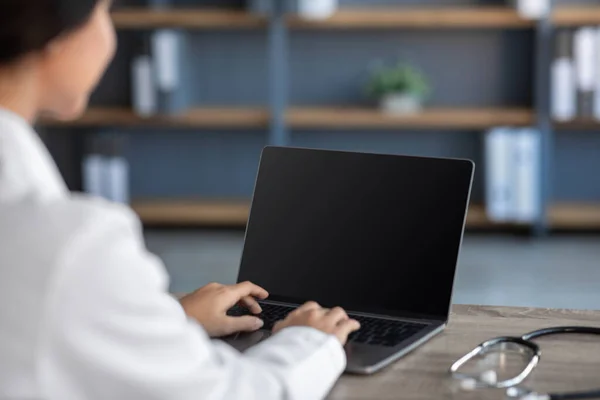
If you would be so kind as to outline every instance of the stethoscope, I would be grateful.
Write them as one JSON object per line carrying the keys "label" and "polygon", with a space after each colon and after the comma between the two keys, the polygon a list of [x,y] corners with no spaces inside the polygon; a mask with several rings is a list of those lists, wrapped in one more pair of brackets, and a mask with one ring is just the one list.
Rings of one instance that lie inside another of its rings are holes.
{"label": "stethoscope", "polygon": [[[545,394],[535,392],[519,386],[530,374],[539,363],[541,355],[540,347],[531,340],[546,336],[560,334],[585,334],[600,335],[600,328],[588,327],[555,327],[542,329],[531,332],[519,337],[499,337],[486,341],[458,360],[451,366],[450,371],[452,378],[459,381],[462,390],[472,390],[484,388],[506,389],[508,398],[527,400],[568,400],[591,399],[600,399],[600,390],[580,392]],[[506,346],[515,345],[524,352],[530,352],[531,358],[530,362],[518,376],[503,380],[499,380],[494,370],[483,372],[479,374],[468,374],[459,372],[459,369],[476,356],[484,355],[487,351],[504,345]]]}

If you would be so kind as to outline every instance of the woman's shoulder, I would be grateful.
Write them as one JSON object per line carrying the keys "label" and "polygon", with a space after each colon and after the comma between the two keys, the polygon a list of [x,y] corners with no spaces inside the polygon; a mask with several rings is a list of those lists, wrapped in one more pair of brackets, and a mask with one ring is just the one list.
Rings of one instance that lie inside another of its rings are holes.
{"label": "woman's shoulder", "polygon": [[[0,268],[0,301],[9,302],[22,309],[25,314],[39,315],[41,311],[36,309],[43,301],[58,276],[64,281],[65,277],[78,273],[78,269],[85,270],[89,276],[87,268],[100,264],[123,244],[127,243],[132,248],[141,248],[143,239],[140,225],[134,213],[125,206],[112,204],[105,201],[83,197],[75,196],[46,201],[22,201],[10,203],[0,203],[0,265],[7,268]],[[111,268],[96,268],[100,271],[112,272],[111,279],[117,275]],[[75,265],[68,274],[65,269],[67,265]],[[5,316],[0,309],[0,321]],[[94,283],[100,279],[89,278]]]}
{"label": "woman's shoulder", "polygon": [[63,248],[94,241],[110,232],[120,231],[132,236],[141,238],[141,225],[136,215],[126,206],[112,203],[99,199],[76,195],[67,197],[45,202],[20,202],[13,204],[0,204],[0,220],[5,221],[0,226],[0,243],[7,245],[12,242],[16,245],[34,248],[40,253],[45,253],[46,257],[53,258],[58,256]]}
{"label": "woman's shoulder", "polygon": [[131,209],[127,206],[122,204],[110,202],[103,199],[81,195],[74,194],[62,201],[50,202],[47,206],[47,210],[41,210],[44,217],[49,219],[56,224],[62,224],[66,222],[71,229],[77,230],[84,229],[91,226],[101,226],[115,224],[132,228],[140,228],[139,219]]}

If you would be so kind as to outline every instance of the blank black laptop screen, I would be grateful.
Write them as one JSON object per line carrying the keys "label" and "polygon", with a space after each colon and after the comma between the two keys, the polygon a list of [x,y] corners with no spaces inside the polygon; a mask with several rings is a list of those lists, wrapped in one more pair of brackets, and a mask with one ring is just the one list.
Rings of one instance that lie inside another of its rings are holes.
{"label": "blank black laptop screen", "polygon": [[349,310],[384,313],[390,315],[441,318],[447,318],[474,165],[469,161],[270,147],[264,150],[258,175],[239,276],[240,281],[250,280],[268,290],[274,300],[297,302],[314,300],[326,306],[341,305]]}

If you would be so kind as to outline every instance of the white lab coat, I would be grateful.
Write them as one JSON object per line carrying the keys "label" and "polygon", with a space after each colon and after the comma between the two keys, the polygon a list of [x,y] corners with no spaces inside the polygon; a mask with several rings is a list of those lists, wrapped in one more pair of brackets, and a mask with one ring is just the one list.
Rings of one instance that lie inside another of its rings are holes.
{"label": "white lab coat", "polygon": [[341,345],[335,338],[310,328],[295,327],[286,329],[242,355],[223,343],[210,340],[200,325],[188,319],[178,301],[167,293],[168,277],[160,260],[148,252],[144,245],[139,221],[128,208],[102,201],[69,194],[42,142],[25,121],[10,112],[0,109],[0,399],[89,400],[210,400],[233,399],[248,400],[291,399],[306,400],[324,398],[345,367],[345,356]]}

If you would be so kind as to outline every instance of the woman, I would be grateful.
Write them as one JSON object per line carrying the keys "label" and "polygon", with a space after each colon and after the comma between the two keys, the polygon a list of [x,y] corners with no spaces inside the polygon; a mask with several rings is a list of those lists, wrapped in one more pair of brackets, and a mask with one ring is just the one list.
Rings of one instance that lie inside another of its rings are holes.
{"label": "woman", "polygon": [[0,20],[0,398],[113,400],[160,399],[312,399],[324,397],[345,367],[343,345],[349,333],[358,329],[358,323],[348,318],[342,309],[325,310],[313,302],[305,305],[277,325],[274,336],[242,355],[220,342],[212,342],[208,337],[258,329],[263,322],[252,316],[234,318],[226,316],[226,310],[239,302],[255,313],[261,312],[255,298],[267,298],[267,291],[251,283],[228,286],[212,284],[178,301],[167,294],[167,277],[162,264],[145,250],[138,220],[129,210],[106,202],[70,195],[43,145],[30,126],[42,112],[63,120],[75,118],[85,110],[89,95],[115,52],[115,38],[107,0],[4,0]]}

